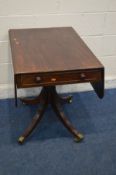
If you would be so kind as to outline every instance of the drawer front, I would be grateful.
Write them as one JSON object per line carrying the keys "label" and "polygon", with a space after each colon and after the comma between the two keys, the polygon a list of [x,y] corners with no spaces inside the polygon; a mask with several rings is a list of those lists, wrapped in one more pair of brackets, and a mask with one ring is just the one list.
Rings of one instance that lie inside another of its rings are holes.
{"label": "drawer front", "polygon": [[18,81],[17,87],[29,87],[44,86],[51,85],[66,84],[75,83],[84,82],[88,82],[97,81],[101,80],[101,71],[84,71],[86,72],[81,72],[75,73],[77,72],[69,73],[64,73],[48,74],[41,74],[43,75],[37,74],[25,74],[20,76],[20,81]]}

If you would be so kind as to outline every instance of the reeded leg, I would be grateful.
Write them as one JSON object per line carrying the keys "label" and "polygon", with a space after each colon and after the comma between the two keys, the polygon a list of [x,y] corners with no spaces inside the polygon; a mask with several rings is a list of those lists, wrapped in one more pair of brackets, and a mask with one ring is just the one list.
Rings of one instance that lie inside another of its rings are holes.
{"label": "reeded leg", "polygon": [[44,90],[45,92],[44,88],[43,88],[40,93],[37,97],[31,99],[27,98],[23,98],[19,99],[23,102],[22,103],[26,104],[31,105],[37,104],[43,101]]}
{"label": "reeded leg", "polygon": [[60,109],[58,105],[59,104],[57,104],[53,102],[52,105],[53,108],[58,117],[65,127],[74,135],[75,139],[75,141],[79,142],[80,141],[84,138],[84,136],[76,130],[73,126],[65,116],[64,114]]}
{"label": "reeded leg", "polygon": [[31,123],[27,128],[23,134],[19,137],[18,141],[21,145],[25,140],[32,132],[35,128],[36,126],[40,121],[41,120],[47,106],[47,104],[44,104],[41,109],[37,111],[37,112],[33,118]]}

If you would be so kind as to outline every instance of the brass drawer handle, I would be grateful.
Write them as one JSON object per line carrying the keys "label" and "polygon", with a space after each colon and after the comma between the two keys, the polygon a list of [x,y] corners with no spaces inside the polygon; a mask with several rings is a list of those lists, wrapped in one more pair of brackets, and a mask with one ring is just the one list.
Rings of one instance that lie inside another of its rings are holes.
{"label": "brass drawer handle", "polygon": [[86,77],[87,76],[83,73],[81,73],[80,76],[81,79],[85,79]]}
{"label": "brass drawer handle", "polygon": [[37,76],[39,77],[36,77],[36,82],[40,82],[41,81],[41,77]]}
{"label": "brass drawer handle", "polygon": [[51,81],[54,82],[56,81],[56,78],[51,78]]}

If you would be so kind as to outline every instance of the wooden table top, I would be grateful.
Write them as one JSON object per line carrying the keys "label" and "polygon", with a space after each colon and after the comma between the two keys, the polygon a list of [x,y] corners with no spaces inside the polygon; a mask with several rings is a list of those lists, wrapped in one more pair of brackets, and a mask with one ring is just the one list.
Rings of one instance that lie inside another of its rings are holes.
{"label": "wooden table top", "polygon": [[14,71],[15,74],[36,73],[50,72],[69,71],[91,69],[96,69],[103,68],[103,66],[82,40],[72,27],[58,27],[56,28],[44,28],[22,29],[13,29],[9,30],[9,34],[11,46],[13,63]]}

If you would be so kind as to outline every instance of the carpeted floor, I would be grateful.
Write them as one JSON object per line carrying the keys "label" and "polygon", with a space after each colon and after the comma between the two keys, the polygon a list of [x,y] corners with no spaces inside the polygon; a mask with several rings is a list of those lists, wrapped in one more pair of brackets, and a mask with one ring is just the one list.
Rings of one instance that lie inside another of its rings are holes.
{"label": "carpeted floor", "polygon": [[18,145],[17,140],[18,137],[23,131],[30,121],[38,106],[24,106],[19,102],[18,108],[15,108],[13,99],[4,100],[0,100],[0,175],[116,175],[116,89],[109,89],[111,90],[106,90],[104,99],[100,100],[94,92],[73,93],[73,104],[67,104],[63,106],[65,112],[78,129],[80,131],[84,133],[85,137],[84,141],[80,143],[74,143],[72,136],[63,126],[59,121],[49,106],[47,111],[44,117],[39,126],[31,136],[27,140],[24,145]]}

